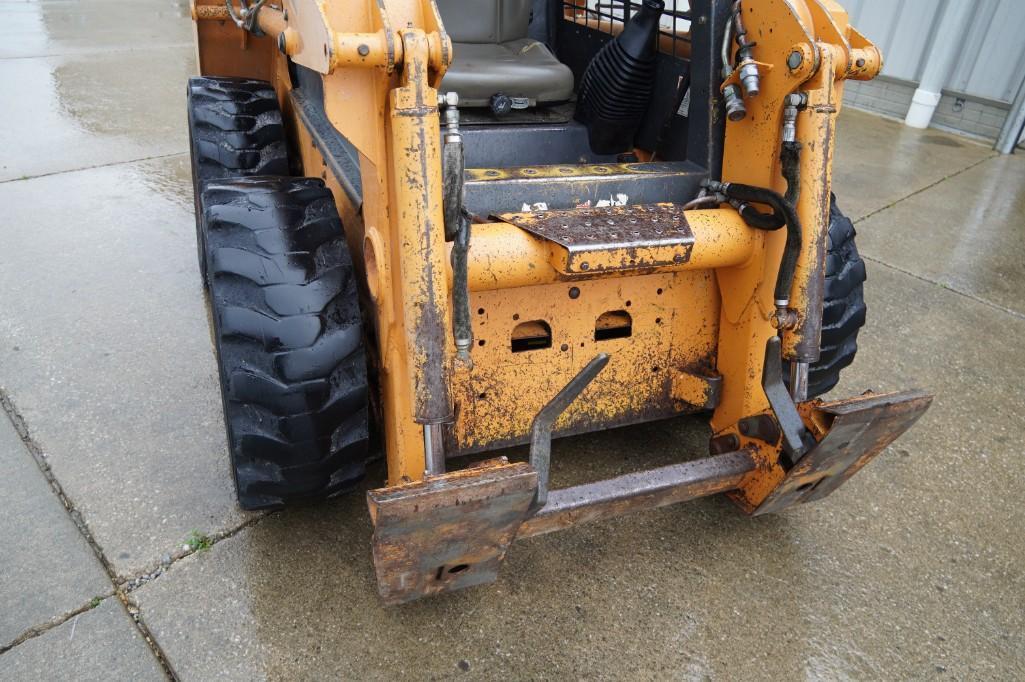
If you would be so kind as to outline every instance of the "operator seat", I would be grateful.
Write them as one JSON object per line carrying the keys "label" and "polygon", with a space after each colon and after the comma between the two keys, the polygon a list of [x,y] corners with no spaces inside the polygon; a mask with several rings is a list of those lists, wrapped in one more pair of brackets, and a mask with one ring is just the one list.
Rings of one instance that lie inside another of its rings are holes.
{"label": "operator seat", "polygon": [[454,44],[454,58],[444,78],[441,92],[457,92],[461,106],[477,107],[489,106],[492,96],[500,93],[516,99],[515,108],[524,108],[529,105],[566,101],[573,95],[574,78],[570,69],[556,59],[545,45],[527,37],[532,0],[437,0],[444,25]]}

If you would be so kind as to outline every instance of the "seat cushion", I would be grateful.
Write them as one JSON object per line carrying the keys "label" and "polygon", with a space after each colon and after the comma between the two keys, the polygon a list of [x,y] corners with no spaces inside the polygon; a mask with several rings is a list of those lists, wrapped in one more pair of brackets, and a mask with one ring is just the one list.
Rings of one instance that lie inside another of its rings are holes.
{"label": "seat cushion", "polygon": [[531,10],[532,0],[436,0],[447,32],[453,41],[459,43],[500,43],[527,37]]}
{"label": "seat cushion", "polygon": [[567,101],[573,94],[574,78],[571,70],[555,58],[545,45],[537,41],[525,38],[497,44],[454,43],[454,58],[440,88],[442,92],[456,91],[460,98],[460,104],[472,107],[487,106],[492,95],[499,93],[529,99],[531,104]]}

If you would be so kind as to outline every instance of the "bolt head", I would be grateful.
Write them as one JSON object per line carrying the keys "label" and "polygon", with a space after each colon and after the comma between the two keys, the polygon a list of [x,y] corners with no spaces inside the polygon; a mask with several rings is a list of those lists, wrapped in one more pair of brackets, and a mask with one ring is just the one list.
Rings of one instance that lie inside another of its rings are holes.
{"label": "bolt head", "polygon": [[357,49],[358,54],[362,57],[368,56],[370,52],[369,46],[365,44],[360,44]]}
{"label": "bolt head", "polygon": [[803,54],[800,50],[795,50],[790,53],[787,59],[787,65],[791,70],[795,70],[800,67],[803,62]]}
{"label": "bolt head", "polygon": [[504,116],[511,112],[513,103],[510,97],[502,93],[497,93],[491,96],[489,103],[492,113],[496,116]]}

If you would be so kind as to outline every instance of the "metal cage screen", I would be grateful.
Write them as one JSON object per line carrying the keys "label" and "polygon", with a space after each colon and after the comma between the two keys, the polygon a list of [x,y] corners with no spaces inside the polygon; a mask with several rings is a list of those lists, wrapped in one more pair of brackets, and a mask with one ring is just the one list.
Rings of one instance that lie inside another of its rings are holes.
{"label": "metal cage screen", "polygon": [[[616,34],[621,30],[628,13],[632,17],[639,9],[642,3],[629,0],[563,0],[563,18],[568,21],[610,34]],[[676,57],[689,58],[691,38],[690,33],[691,16],[689,0],[668,0],[661,21],[659,47],[661,52]]]}

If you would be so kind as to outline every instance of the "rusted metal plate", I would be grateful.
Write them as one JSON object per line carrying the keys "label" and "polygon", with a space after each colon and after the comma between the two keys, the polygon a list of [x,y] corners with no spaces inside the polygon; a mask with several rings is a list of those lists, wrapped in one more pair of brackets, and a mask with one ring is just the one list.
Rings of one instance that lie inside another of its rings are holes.
{"label": "rusted metal plate", "polygon": [[402,603],[430,595],[495,581],[507,548],[528,511],[537,487],[537,474],[525,463],[509,463],[503,459],[483,463],[479,466],[409,484],[368,492],[368,504],[374,525],[373,553],[380,594],[387,603]]}
{"label": "rusted metal plate", "polygon": [[710,370],[702,371],[682,371],[673,376],[672,391],[673,397],[682,400],[698,409],[712,410],[720,403],[722,388],[722,376]]}
{"label": "rusted metal plate", "polygon": [[516,539],[521,539],[564,529],[579,523],[610,518],[645,509],[653,509],[735,489],[746,475],[756,468],[754,450],[741,450],[725,454],[630,474],[594,483],[550,491],[547,504],[521,525]]}
{"label": "rusted metal plate", "polygon": [[610,271],[643,270],[686,263],[689,259],[695,240],[681,206],[664,202],[659,204],[501,214],[497,217],[561,247],[553,264],[557,269],[570,274]]}
{"label": "rusted metal plate", "polygon": [[797,462],[781,483],[754,511],[754,515],[778,512],[794,504],[818,500],[828,495],[845,482],[917,421],[932,403],[932,397],[918,390],[884,395],[867,395],[841,401],[824,403],[813,408],[812,421],[828,429],[820,442]]}
{"label": "rusted metal plate", "polygon": [[[661,419],[701,409],[692,403],[707,386],[691,395],[675,392],[674,379],[682,372],[702,372],[714,367],[719,316],[716,279],[712,272],[683,272],[611,278],[471,293],[474,338],[473,367],[457,367],[452,390],[457,407],[457,420],[446,432],[446,452],[451,456],[489,451],[526,442],[531,420],[549,399],[593,356],[604,351],[611,355],[610,365],[555,424],[555,438]],[[522,322],[545,321],[551,329],[551,347],[512,352],[512,343]],[[596,333],[605,313],[625,311],[631,318],[631,336],[600,339]]]}

